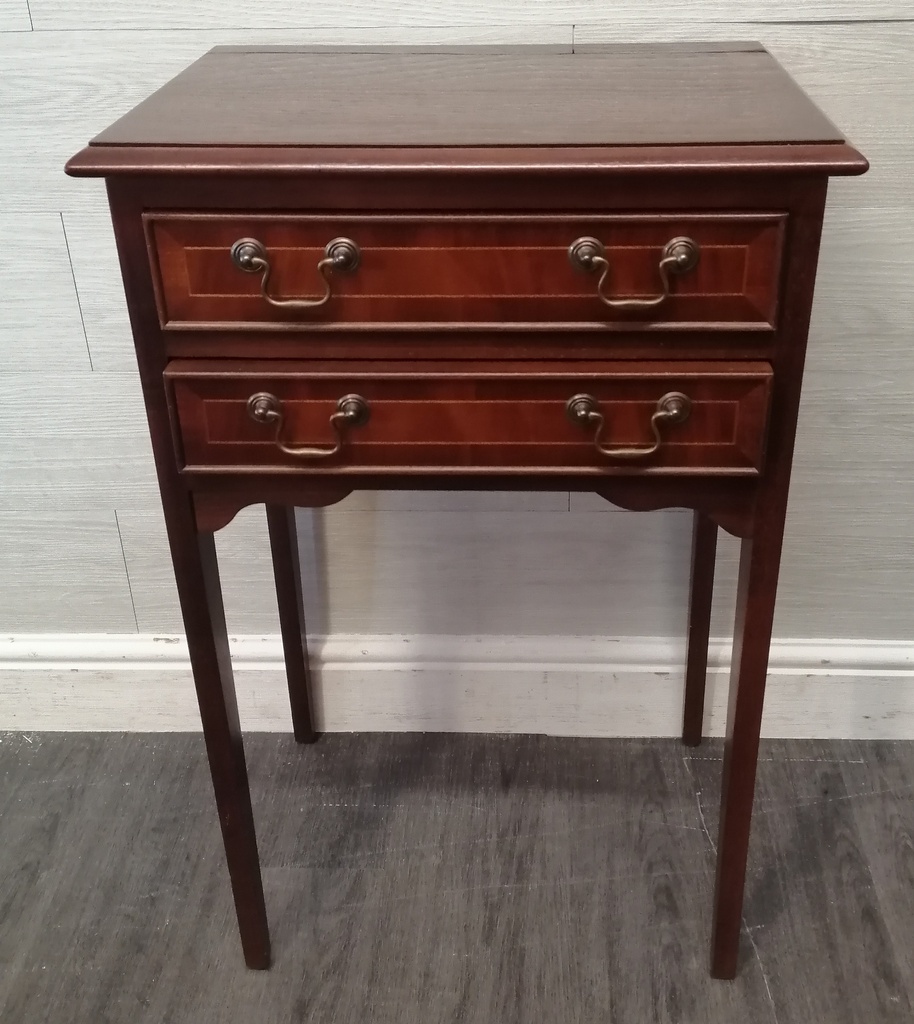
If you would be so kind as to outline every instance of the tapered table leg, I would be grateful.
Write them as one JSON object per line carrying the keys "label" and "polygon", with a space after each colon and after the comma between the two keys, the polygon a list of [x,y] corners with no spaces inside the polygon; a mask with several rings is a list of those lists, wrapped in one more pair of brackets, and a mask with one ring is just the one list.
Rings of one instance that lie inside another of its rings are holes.
{"label": "tapered table leg", "polygon": [[707,672],[708,650],[717,541],[717,526],[708,516],[700,512],[694,512],[687,658],[685,684],[682,739],[685,744],[695,746],[701,743]]}
{"label": "tapered table leg", "polygon": [[316,741],[319,735],[315,730],[312,710],[311,683],[303,602],[300,559],[294,507],[267,504],[266,511],[270,540],[281,631],[291,708],[294,737],[298,742],[309,743]]}
{"label": "tapered table leg", "polygon": [[195,684],[245,960],[249,968],[266,969],[270,963],[270,942],[249,788],[237,707],[213,534],[196,532],[188,507],[187,514],[169,516],[167,526]]}
{"label": "tapered table leg", "polygon": [[737,969],[744,889],[762,714],[778,576],[784,515],[782,510],[761,519],[755,538],[742,541],[738,585],[726,740],[724,753],[712,946],[712,976],[719,978],[734,978]]}

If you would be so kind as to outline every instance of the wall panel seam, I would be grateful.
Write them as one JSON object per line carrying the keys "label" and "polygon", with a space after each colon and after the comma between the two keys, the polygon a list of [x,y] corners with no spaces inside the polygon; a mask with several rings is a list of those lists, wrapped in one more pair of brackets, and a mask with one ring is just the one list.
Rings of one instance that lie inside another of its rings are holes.
{"label": "wall panel seam", "polygon": [[113,511],[124,569],[137,633],[140,633],[139,622],[133,590],[132,582],[130,576],[118,515],[116,507]]}
{"label": "wall panel seam", "polygon": [[65,246],[79,314],[86,347],[87,354],[89,361],[90,371],[94,371],[94,367],[88,337],[83,310],[69,243],[68,239],[63,211],[57,211],[59,215],[64,239]]}

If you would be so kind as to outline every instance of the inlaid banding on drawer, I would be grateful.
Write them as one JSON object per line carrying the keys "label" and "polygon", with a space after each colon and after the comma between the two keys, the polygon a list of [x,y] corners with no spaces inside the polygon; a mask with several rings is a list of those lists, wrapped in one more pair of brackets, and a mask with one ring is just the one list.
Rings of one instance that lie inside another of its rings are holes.
{"label": "inlaid banding on drawer", "polygon": [[[186,469],[193,472],[264,472],[287,471],[337,473],[379,472],[504,471],[757,475],[763,463],[771,370],[767,363],[668,363],[599,363],[571,369],[561,364],[539,364],[535,372],[504,364],[479,364],[448,371],[432,364],[414,364],[400,371],[394,363],[364,364],[353,370],[343,364],[233,363],[176,360],[165,373],[172,386]],[[687,405],[680,420],[657,411],[670,395],[678,395]],[[569,405],[582,395],[594,402],[590,416],[576,419]]]}
{"label": "inlaid banding on drawer", "polygon": [[[661,329],[730,328],[772,330],[776,323],[782,244],[786,214],[657,214],[573,216],[342,216],[148,213],[144,220],[156,276],[160,319],[166,329],[234,329],[325,330],[420,325],[464,329],[516,324],[574,328]],[[669,294],[652,307],[622,308],[605,303],[598,294],[601,267],[587,270],[573,264],[568,248],[587,236],[600,242],[608,265],[602,292],[611,303],[660,298],[665,290],[661,264],[668,243],[685,237],[696,244],[697,263],[669,276]],[[343,238],[359,250],[353,266],[326,265],[328,245]],[[245,250],[233,259],[233,246]]]}

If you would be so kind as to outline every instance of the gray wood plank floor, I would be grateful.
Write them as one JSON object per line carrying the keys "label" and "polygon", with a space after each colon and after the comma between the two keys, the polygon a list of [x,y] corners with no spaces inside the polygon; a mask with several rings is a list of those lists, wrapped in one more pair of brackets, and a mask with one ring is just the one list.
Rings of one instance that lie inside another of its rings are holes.
{"label": "gray wood plank floor", "polygon": [[721,745],[709,742],[695,752],[672,741],[435,735],[327,735],[315,747],[299,747],[286,735],[252,735],[247,744],[276,963],[270,973],[249,972],[243,967],[201,738],[195,735],[2,734],[0,745],[0,1016],[4,1024],[159,1022],[323,1022],[337,1024],[478,1024],[619,1022],[852,1024],[914,1020],[914,743],[770,741],[763,745],[739,978],[731,983],[712,981],[706,973]]}

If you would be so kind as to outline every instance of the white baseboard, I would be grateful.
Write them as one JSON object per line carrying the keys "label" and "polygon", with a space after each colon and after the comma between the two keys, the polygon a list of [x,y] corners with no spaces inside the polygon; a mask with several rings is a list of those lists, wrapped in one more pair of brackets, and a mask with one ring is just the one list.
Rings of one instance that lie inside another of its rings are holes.
{"label": "white baseboard", "polygon": [[[383,636],[336,636],[312,640],[317,719],[323,731],[433,731],[514,732],[603,736],[673,736],[679,732],[684,644],[664,638]],[[199,724],[185,641],[180,637],[81,635],[0,636],[0,730],[193,731]],[[914,738],[914,643],[827,640],[775,642],[772,647],[763,734],[782,737]],[[250,730],[287,731],[291,727],[278,637],[233,637],[232,648],[243,728]],[[729,645],[716,640],[712,645],[705,733],[720,736],[724,731]]]}

